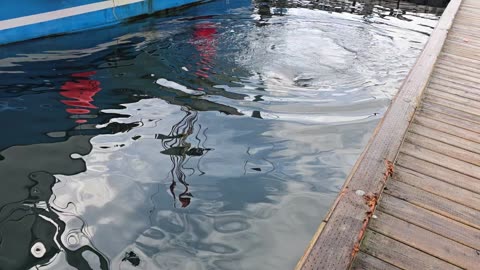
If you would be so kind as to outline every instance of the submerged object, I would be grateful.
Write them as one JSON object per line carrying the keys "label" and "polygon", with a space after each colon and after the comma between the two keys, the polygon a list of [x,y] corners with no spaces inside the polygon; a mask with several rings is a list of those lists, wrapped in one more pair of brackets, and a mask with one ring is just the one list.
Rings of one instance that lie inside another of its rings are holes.
{"label": "submerged object", "polygon": [[19,1],[9,0],[2,0],[0,3],[0,45],[42,37],[70,33],[117,24],[136,17],[200,2],[204,0],[64,0],[60,1],[44,0],[23,0],[20,5]]}

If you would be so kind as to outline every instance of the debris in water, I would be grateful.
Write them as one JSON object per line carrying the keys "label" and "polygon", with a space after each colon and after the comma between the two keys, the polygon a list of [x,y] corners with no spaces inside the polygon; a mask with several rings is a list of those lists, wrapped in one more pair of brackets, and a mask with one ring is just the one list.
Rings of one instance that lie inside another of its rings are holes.
{"label": "debris in water", "polygon": [[188,72],[189,71],[188,68],[184,67],[182,67],[182,71],[183,70]]}
{"label": "debris in water", "polygon": [[123,257],[122,261],[128,261],[134,266],[138,266],[140,263],[140,259],[137,255],[137,254],[132,251],[128,252],[126,252],[124,258]]}
{"label": "debris in water", "polygon": [[162,86],[173,89],[178,90],[191,95],[203,95],[204,93],[202,92],[190,89],[185,86],[184,86],[172,81],[169,81],[163,78],[156,80],[156,83]]}
{"label": "debris in water", "polygon": [[39,242],[37,242],[32,246],[31,250],[31,254],[36,258],[41,258],[45,255],[46,251],[46,249],[43,243]]}

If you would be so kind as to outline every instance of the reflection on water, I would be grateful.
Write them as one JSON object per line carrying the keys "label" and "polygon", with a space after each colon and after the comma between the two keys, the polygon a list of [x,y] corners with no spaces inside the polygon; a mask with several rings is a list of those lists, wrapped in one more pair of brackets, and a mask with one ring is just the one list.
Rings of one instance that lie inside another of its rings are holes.
{"label": "reflection on water", "polygon": [[367,17],[353,13],[331,13],[286,1],[228,1],[218,0],[179,12],[169,17],[150,18],[117,27],[2,47],[0,51],[0,118],[5,126],[0,145],[0,269],[292,269],[375,127],[426,41],[437,17],[431,14],[404,14],[400,17],[374,13]]}

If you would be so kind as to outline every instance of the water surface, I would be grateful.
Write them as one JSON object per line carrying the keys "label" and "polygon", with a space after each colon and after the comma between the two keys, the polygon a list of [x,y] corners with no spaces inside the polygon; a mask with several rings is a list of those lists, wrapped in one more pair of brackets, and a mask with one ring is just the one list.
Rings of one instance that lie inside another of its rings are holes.
{"label": "water surface", "polygon": [[[404,15],[409,21],[392,17],[364,16],[300,8],[272,9],[269,16],[260,15],[254,3],[245,0],[229,1],[218,0],[162,17],[150,18],[111,28],[0,47],[0,116],[3,126],[0,143],[0,269],[292,269],[338,192],[350,170],[432,31],[436,17],[424,14],[420,16]],[[38,241],[46,247],[46,254],[40,258],[33,257],[29,249]]]}

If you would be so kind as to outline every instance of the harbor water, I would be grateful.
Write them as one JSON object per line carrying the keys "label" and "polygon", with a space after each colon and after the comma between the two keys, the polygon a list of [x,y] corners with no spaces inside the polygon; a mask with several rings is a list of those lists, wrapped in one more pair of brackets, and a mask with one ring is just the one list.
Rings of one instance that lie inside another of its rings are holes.
{"label": "harbor water", "polygon": [[438,19],[438,15],[422,13],[391,14],[382,10],[367,16],[353,12],[330,12],[299,3],[293,6],[269,5],[268,1],[216,0],[186,9],[97,30],[31,41],[0,47],[0,120],[3,124],[0,143],[0,269],[199,269],[293,269],[377,125],[426,42]]}

